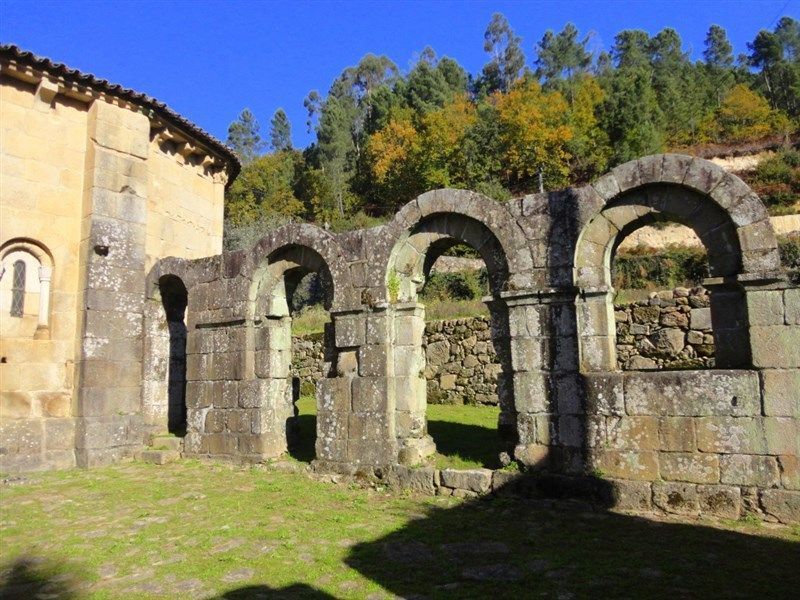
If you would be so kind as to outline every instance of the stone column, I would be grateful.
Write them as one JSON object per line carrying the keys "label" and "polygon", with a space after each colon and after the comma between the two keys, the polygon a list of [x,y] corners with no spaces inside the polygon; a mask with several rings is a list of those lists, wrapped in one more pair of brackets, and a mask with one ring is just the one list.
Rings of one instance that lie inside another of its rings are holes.
{"label": "stone column", "polygon": [[142,358],[142,318],[145,287],[145,251],[147,188],[147,164],[150,124],[145,115],[96,99],[90,107],[88,133],[80,266],[83,309],[79,325],[78,340],[75,414],[77,418],[76,457],[80,467],[107,464],[132,455],[143,446],[141,406]]}
{"label": "stone column", "polygon": [[393,316],[387,306],[379,306],[370,311],[345,311],[332,314],[337,358],[336,377],[322,380],[317,385],[318,414],[317,427],[317,460],[332,467],[354,469],[363,466],[386,466],[396,463],[398,451],[395,421],[396,406],[392,344],[393,338]]}
{"label": "stone column", "polygon": [[617,370],[616,349],[616,334],[613,310],[613,299],[614,291],[605,287],[591,290],[583,290],[576,302],[577,333],[580,339],[579,349],[580,357],[580,368],[582,372],[601,372]]}
{"label": "stone column", "polygon": [[573,463],[579,460],[584,440],[581,393],[578,384],[577,338],[574,304],[575,293],[571,290],[549,289],[533,293],[507,293],[502,295],[508,307],[514,406],[516,414],[516,437],[515,458],[532,467],[551,467],[560,470],[574,470]]}
{"label": "stone column", "polygon": [[722,278],[711,278],[704,280],[703,284],[710,292],[710,310],[711,322],[715,343],[715,368],[749,368],[753,363],[753,359],[750,344],[748,326],[748,312],[744,289],[738,281],[733,281]]}
{"label": "stone column", "polygon": [[435,452],[435,445],[426,428],[427,384],[424,374],[425,368],[425,355],[422,348],[425,327],[424,306],[415,302],[393,305],[394,315],[394,374],[396,405],[396,422],[400,464],[418,465],[422,459]]}
{"label": "stone column", "polygon": [[36,331],[34,335],[34,339],[47,339],[49,336],[49,321],[50,285],[52,274],[52,267],[46,266],[41,266],[38,271],[40,286],[38,323]]}

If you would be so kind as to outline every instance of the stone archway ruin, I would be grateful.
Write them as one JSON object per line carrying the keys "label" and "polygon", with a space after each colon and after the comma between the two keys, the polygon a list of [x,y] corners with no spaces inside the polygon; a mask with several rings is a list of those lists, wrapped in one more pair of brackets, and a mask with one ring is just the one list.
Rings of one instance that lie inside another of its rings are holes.
{"label": "stone archway ruin", "polygon": [[[152,281],[167,272],[181,276],[188,290],[187,397],[188,413],[187,454],[261,460],[279,455],[286,447],[287,398],[280,355],[288,341],[278,330],[283,325],[287,276],[309,270],[324,270],[330,290],[331,336],[330,368],[318,385],[317,467],[345,471],[418,462],[430,450],[424,430],[424,380],[419,382],[420,350],[424,311],[416,301],[416,288],[425,277],[426,258],[456,240],[477,248],[492,275],[492,316],[509,346],[508,394],[500,425],[514,459],[531,469],[573,478],[593,473],[612,485],[619,506],[646,507],[676,493],[698,510],[720,500],[735,513],[749,491],[757,488],[761,504],[799,503],[799,467],[800,291],[787,282],[780,270],[776,240],[761,201],[742,181],[703,159],[669,154],[646,157],[621,165],[589,186],[498,202],[469,191],[444,189],[429,192],[406,204],[387,225],[335,235],[311,225],[289,225],[269,234],[251,250],[192,261],[168,259],[156,265]],[[666,217],[691,226],[707,247],[713,275],[704,284],[712,289],[714,330],[721,339],[717,370],[669,372],[622,372],[614,359],[609,262],[618,242],[633,228]]]}

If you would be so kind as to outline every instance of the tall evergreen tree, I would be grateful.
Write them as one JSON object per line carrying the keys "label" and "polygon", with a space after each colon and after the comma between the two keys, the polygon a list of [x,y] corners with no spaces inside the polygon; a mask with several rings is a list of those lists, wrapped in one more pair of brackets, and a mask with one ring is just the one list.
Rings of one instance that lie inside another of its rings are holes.
{"label": "tall evergreen tree", "polygon": [[585,49],[590,37],[585,36],[582,40],[578,40],[578,30],[572,23],[568,23],[558,35],[549,30],[545,34],[537,46],[536,75],[547,82],[556,79],[564,78],[568,80],[576,73],[585,72],[591,64],[592,54]]}
{"label": "tall evergreen tree", "polygon": [[270,142],[273,149],[277,152],[292,149],[291,132],[291,124],[286,114],[283,109],[279,108],[274,114],[270,124]]}
{"label": "tall evergreen tree", "polygon": [[705,48],[703,55],[706,64],[712,67],[723,69],[728,69],[732,67],[734,63],[733,50],[728,38],[726,30],[719,25],[713,24],[708,30],[705,41]]}
{"label": "tall evergreen tree", "polygon": [[240,114],[237,120],[231,123],[228,129],[227,145],[231,148],[244,165],[251,163],[261,152],[263,148],[263,143],[260,136],[260,127],[255,117],[249,109],[245,107]]}
{"label": "tall evergreen tree", "polygon": [[515,34],[505,16],[500,13],[494,13],[484,35],[484,49],[490,56],[490,61],[484,66],[482,76],[484,90],[489,93],[498,90],[505,92],[521,77],[525,64],[525,56],[521,45],[522,41],[520,37]]}

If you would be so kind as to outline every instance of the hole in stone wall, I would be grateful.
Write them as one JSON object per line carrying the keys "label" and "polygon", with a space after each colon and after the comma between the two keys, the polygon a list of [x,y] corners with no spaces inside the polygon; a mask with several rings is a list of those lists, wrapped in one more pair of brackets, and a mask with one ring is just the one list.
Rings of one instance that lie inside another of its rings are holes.
{"label": "hole in stone wall", "polygon": [[510,358],[507,346],[508,340],[495,335],[504,327],[497,327],[483,298],[490,294],[492,286],[486,264],[480,254],[471,246],[452,238],[443,238],[431,243],[426,251],[420,279],[417,283],[417,301],[424,306],[425,327],[422,342],[427,403],[425,414],[428,432],[436,446],[436,454],[429,460],[442,468],[496,468],[500,466],[499,455],[504,448],[498,430],[501,398],[512,390],[505,382],[505,374],[510,374]]}
{"label": "hole in stone wall", "polygon": [[286,280],[287,302],[291,317],[291,362],[292,394],[295,418],[287,427],[290,455],[303,462],[311,462],[315,457],[317,407],[316,400],[316,383],[328,374],[333,359],[329,355],[332,349],[330,314],[326,308],[326,293],[324,278],[319,273],[298,270],[293,273],[287,271]]}
{"label": "hole in stone wall", "polygon": [[691,228],[672,222],[660,222],[638,228],[628,234],[615,249],[611,264],[612,285],[616,293],[614,300],[614,311],[618,368],[625,370],[662,370],[714,368],[715,345],[711,322],[711,293],[700,285],[702,280],[709,276],[709,261],[705,247]]}
{"label": "hole in stone wall", "polygon": [[159,284],[161,299],[166,317],[169,334],[169,349],[167,426],[170,433],[177,435],[186,435],[186,347],[187,331],[185,317],[188,298],[187,290],[181,279],[172,275],[165,275],[159,279]]}

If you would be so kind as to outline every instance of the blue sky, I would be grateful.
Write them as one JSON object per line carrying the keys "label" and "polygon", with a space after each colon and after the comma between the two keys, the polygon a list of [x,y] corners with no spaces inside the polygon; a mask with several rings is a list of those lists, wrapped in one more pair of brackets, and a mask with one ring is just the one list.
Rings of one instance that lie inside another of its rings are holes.
{"label": "blue sky", "polygon": [[302,148],[313,139],[306,131],[303,99],[311,88],[325,94],[333,78],[368,52],[387,55],[406,71],[424,47],[430,45],[440,55],[450,55],[475,74],[487,60],[482,48],[483,34],[493,12],[503,12],[522,41],[529,63],[534,57],[534,46],[548,28],[558,31],[572,21],[582,33],[593,32],[592,49],[608,48],[618,30],[636,28],[653,33],[670,26],[682,34],[684,49],[699,59],[708,25],[716,22],[727,29],[736,54],[744,51],[759,29],[771,29],[780,15],[798,16],[800,0],[703,1],[697,0],[483,2],[479,1],[264,2],[144,1],[49,1],[27,2],[0,0],[0,39],[154,96],[224,141],[228,125],[246,105],[256,114],[265,136],[271,116],[279,106],[285,109],[292,123],[294,143]]}

